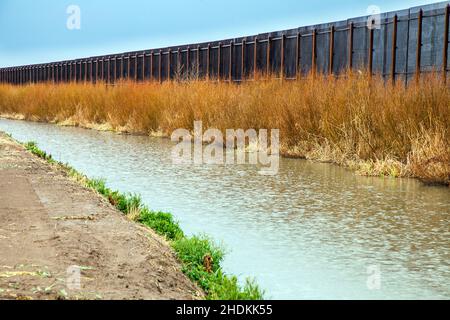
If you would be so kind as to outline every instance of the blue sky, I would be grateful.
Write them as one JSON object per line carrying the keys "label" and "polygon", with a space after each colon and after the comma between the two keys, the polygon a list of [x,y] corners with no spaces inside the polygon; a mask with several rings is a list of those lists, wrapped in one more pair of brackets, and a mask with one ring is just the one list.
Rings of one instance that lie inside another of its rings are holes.
{"label": "blue sky", "polygon": [[[369,5],[378,5],[383,12],[407,8],[413,6],[438,2],[434,0],[295,0],[174,0],[167,1],[137,0],[0,0],[0,66],[20,65],[53,61],[128,51],[138,50],[242,36],[285,29],[365,15]],[[70,30],[65,26],[69,16],[66,12],[68,5],[78,5],[81,10],[81,30]]]}

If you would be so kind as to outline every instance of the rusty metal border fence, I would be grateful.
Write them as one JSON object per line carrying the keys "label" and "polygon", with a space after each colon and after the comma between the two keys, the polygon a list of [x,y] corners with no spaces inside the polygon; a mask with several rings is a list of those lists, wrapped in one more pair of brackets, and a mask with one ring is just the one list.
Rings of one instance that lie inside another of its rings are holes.
{"label": "rusty metal border fence", "polygon": [[85,58],[73,60],[5,68],[0,68],[0,83],[22,84],[44,82],[93,82],[102,81],[113,84],[122,78],[137,81],[152,80],[161,82],[170,79],[184,78],[236,82],[255,79],[260,75],[269,75],[283,79],[298,79],[311,72],[318,72],[337,75],[346,69],[367,70],[372,74],[380,74],[387,80],[395,81],[401,79],[407,83],[413,79],[417,81],[422,73],[441,70],[444,81],[447,79],[449,70],[449,24],[450,1],[381,14],[380,24],[378,28],[369,28],[371,17],[361,17],[348,20],[238,38],[211,42]]}

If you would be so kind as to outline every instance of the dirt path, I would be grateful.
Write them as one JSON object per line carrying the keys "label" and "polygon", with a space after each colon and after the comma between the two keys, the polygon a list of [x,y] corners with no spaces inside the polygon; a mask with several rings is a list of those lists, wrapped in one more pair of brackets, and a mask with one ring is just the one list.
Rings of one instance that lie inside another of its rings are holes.
{"label": "dirt path", "polygon": [[200,296],[200,290],[185,277],[180,270],[180,266],[168,244],[160,237],[143,227],[128,220],[100,196],[69,179],[63,171],[30,154],[0,131],[0,299],[56,299],[60,298],[79,299],[191,299]]}

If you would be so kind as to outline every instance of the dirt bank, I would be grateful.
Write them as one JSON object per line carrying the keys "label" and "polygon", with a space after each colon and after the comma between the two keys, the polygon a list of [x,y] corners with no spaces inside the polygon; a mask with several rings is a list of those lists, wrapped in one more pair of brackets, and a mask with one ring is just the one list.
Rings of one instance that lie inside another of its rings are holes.
{"label": "dirt bank", "polygon": [[[56,299],[60,298],[79,299],[191,299],[201,296],[200,290],[181,272],[180,265],[166,241],[150,230],[128,220],[100,196],[68,178],[62,170],[30,154],[22,147],[0,132],[0,299]],[[79,288],[76,275],[78,269],[81,273]]]}

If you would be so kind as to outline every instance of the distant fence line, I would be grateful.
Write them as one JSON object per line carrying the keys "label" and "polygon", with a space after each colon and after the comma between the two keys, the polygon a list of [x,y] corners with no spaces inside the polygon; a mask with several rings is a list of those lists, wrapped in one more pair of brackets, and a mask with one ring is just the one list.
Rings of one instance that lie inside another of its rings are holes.
{"label": "distant fence line", "polygon": [[407,82],[423,73],[440,70],[445,80],[449,71],[449,21],[450,1],[381,14],[379,28],[369,28],[367,22],[370,17],[353,18],[348,20],[233,39],[184,46],[117,54],[65,61],[0,69],[0,82],[16,84],[35,83],[49,81],[58,82],[91,82],[102,81],[113,83],[121,79],[133,79],[137,81],[150,80],[162,81],[184,77],[230,81],[241,81],[255,77],[259,74],[273,74],[284,79],[296,79],[312,71],[337,75],[348,68],[368,70],[372,74],[380,74],[386,79],[401,79]]}

